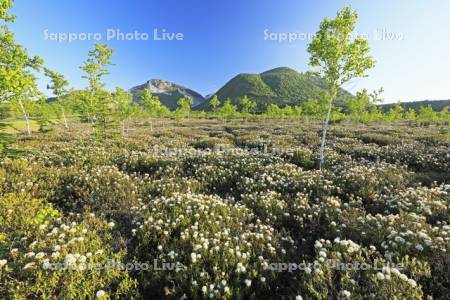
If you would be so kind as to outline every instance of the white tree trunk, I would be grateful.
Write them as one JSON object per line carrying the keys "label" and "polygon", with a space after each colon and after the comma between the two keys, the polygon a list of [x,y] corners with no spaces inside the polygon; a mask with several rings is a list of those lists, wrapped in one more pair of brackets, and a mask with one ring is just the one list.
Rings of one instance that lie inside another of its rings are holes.
{"label": "white tree trunk", "polygon": [[29,118],[25,109],[25,108],[21,99],[19,99],[19,104],[21,108],[24,119],[26,123],[26,129],[27,135],[31,135],[31,131],[29,122]]}
{"label": "white tree trunk", "polygon": [[324,155],[326,140],[327,132],[331,115],[332,108],[334,96],[334,94],[333,89],[330,94],[330,100],[328,109],[326,117],[323,124],[322,135],[322,139],[320,149],[319,165],[319,169],[322,169],[324,162],[325,155]]}
{"label": "white tree trunk", "polygon": [[91,116],[88,112],[88,123],[90,123],[91,127],[91,132],[93,135],[96,131],[95,125],[93,117],[91,117]]}
{"label": "white tree trunk", "polygon": [[67,129],[69,128],[67,120],[65,113],[64,107],[61,105],[62,116],[63,118],[65,128]]}

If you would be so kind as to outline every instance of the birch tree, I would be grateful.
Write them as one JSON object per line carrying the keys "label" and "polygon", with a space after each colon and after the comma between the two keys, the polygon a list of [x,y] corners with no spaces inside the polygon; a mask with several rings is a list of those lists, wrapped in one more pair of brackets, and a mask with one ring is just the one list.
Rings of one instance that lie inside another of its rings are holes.
{"label": "birch tree", "polygon": [[246,96],[242,97],[244,98],[239,99],[239,103],[241,107],[241,112],[246,115],[250,113],[253,113],[257,106],[256,102],[254,101],[253,101]]}
{"label": "birch tree", "polygon": [[336,99],[339,88],[352,79],[358,77],[365,77],[367,70],[373,67],[375,62],[370,55],[370,51],[368,41],[359,37],[352,37],[358,17],[356,12],[349,7],[345,7],[339,11],[334,19],[325,18],[321,23],[319,29],[314,38],[308,46],[308,51],[311,55],[309,63],[314,69],[312,73],[325,79],[327,87],[327,93],[328,109],[323,124],[319,160],[319,167],[322,168],[324,161],[324,154],[327,132],[334,100]]}
{"label": "birch tree", "polygon": [[44,61],[39,56],[30,57],[24,47],[16,43],[14,35],[8,28],[8,24],[14,21],[15,18],[9,12],[13,5],[13,0],[0,0],[0,102],[4,102],[9,103],[19,108],[26,124],[26,132],[29,136],[31,133],[29,112],[27,109],[26,101],[37,101],[39,94],[36,84],[36,79],[32,72],[34,70],[39,71]]}
{"label": "birch tree", "polygon": [[49,89],[53,91],[53,95],[57,97],[57,101],[59,105],[65,128],[67,129],[69,128],[65,112],[65,107],[63,101],[64,101],[64,97],[67,93],[68,82],[64,77],[63,75],[57,72],[51,70],[47,68],[44,68],[44,72],[46,76],[50,78],[50,84],[47,85],[47,89]]}
{"label": "birch tree", "polygon": [[168,116],[170,112],[166,106],[160,102],[159,98],[153,95],[150,91],[146,89],[141,95],[139,100],[139,104],[142,105],[143,109],[147,114],[149,116],[149,120],[151,131],[153,131],[153,121],[152,119],[156,117],[163,117]]}
{"label": "birch tree", "polygon": [[191,97],[181,97],[177,102],[177,103],[179,107],[176,111],[176,114],[183,118],[187,116],[187,118],[189,118],[191,111],[191,107],[193,103],[193,101]]}
{"label": "birch tree", "polygon": [[134,109],[131,104],[132,104],[132,100],[133,96],[131,93],[127,92],[123,89],[117,87],[115,92],[112,93],[112,98],[114,107],[121,126],[122,137],[126,138],[128,135],[128,129],[127,125],[129,119],[133,113]]}
{"label": "birch tree", "polygon": [[209,104],[211,105],[213,113],[214,113],[215,116],[217,112],[217,108],[220,104],[220,101],[217,96],[218,95],[215,95],[210,99]]}
{"label": "birch tree", "polygon": [[103,128],[106,128],[108,109],[111,105],[111,96],[108,92],[104,90],[105,83],[102,81],[103,77],[110,74],[107,67],[112,65],[111,58],[113,54],[113,50],[104,44],[95,44],[93,50],[89,51],[88,58],[80,68],[82,70],[86,73],[83,77],[89,81],[89,86],[87,89],[87,93],[80,99],[82,102],[80,106],[83,107],[83,111],[84,117],[91,123],[94,128],[98,125],[103,125]]}

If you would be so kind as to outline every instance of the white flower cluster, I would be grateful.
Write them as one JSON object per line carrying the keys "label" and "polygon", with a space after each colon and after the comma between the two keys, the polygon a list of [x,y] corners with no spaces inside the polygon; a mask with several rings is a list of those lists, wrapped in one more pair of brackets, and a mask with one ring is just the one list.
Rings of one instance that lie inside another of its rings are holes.
{"label": "white flower cluster", "polygon": [[[158,259],[169,261],[184,259],[177,254],[179,249],[190,249],[189,256],[180,262],[187,268],[176,272],[175,276],[185,282],[194,280],[199,289],[204,293],[212,293],[213,298],[232,294],[243,286],[248,288],[252,286],[255,279],[260,284],[266,284],[266,278],[263,274],[268,261],[283,254],[280,247],[281,239],[276,234],[274,228],[264,224],[257,219],[251,222],[255,217],[246,206],[224,200],[219,197],[195,194],[174,194],[170,197],[155,198],[148,206],[148,211],[143,213],[144,218],[137,235],[141,238],[141,244],[159,244],[154,253]],[[156,276],[167,277],[167,272],[160,272]],[[222,284],[227,281],[227,285]]]}

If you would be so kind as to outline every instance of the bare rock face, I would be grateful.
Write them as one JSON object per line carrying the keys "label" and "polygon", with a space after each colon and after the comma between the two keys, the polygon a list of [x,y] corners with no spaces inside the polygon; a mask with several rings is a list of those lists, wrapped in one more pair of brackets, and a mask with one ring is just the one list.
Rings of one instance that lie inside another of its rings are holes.
{"label": "bare rock face", "polygon": [[193,107],[198,105],[204,102],[205,98],[199,93],[185,87],[172,82],[159,79],[151,79],[145,83],[137,86],[130,89],[130,91],[133,95],[135,100],[139,99],[142,92],[146,89],[150,91],[153,95],[158,97],[163,104],[167,106],[170,110],[176,109],[179,98],[185,97],[189,97],[193,99]]}

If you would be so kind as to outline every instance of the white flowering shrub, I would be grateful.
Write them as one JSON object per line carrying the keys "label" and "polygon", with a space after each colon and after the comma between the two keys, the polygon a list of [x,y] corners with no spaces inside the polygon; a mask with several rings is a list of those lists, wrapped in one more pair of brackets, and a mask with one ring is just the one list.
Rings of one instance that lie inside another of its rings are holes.
{"label": "white flowering shrub", "polygon": [[80,211],[84,209],[111,215],[118,213],[128,212],[130,207],[138,205],[142,196],[148,181],[146,178],[142,178],[122,172],[116,166],[101,166],[88,170],[81,170],[77,168],[69,168],[61,175],[59,188],[51,200],[59,206],[67,210]]}
{"label": "white flowering shrub", "polygon": [[374,201],[381,195],[392,192],[392,190],[403,188],[408,181],[408,175],[407,171],[394,165],[383,163],[372,163],[363,161],[359,163],[352,162],[336,165],[333,169],[332,173],[329,175],[334,185],[340,187],[342,192],[342,196],[348,199],[353,198],[359,199],[365,202]]}
{"label": "white flowering shrub", "polygon": [[186,295],[190,298],[227,298],[252,297],[271,294],[270,287],[273,283],[274,274],[266,270],[268,262],[283,257],[283,243],[273,227],[262,224],[245,206],[224,200],[216,196],[199,195],[189,194],[176,194],[171,197],[163,197],[155,199],[148,204],[147,211],[142,214],[142,223],[136,232],[137,256],[141,261],[154,261],[161,266],[163,262],[180,263],[180,266],[170,270],[159,270],[152,265],[149,271],[142,272],[139,278],[147,292],[156,297],[167,295],[179,296]]}
{"label": "white flowering shrub", "polygon": [[426,278],[421,279],[423,285],[431,287],[430,290],[441,291],[437,294],[444,295],[446,275],[450,263],[448,259],[448,254],[450,250],[449,233],[450,227],[444,222],[440,222],[435,226],[426,223],[426,217],[418,215],[414,213],[391,215],[378,215],[363,214],[356,209],[349,209],[343,211],[336,227],[339,234],[367,246],[375,246],[382,257],[390,262],[399,263],[405,258],[411,258],[418,259],[420,263],[424,264],[429,268],[432,275]]}
{"label": "white flowering shrub", "polygon": [[366,158],[373,161],[383,161],[396,164],[406,165],[413,170],[422,172],[427,171],[448,172],[450,169],[450,155],[448,152],[448,143],[434,143],[430,145],[423,144],[413,140],[408,143],[398,143],[381,147],[375,147],[369,144],[362,144],[347,150],[348,152],[353,158]]}
{"label": "white flowering shrub", "polygon": [[136,288],[136,284],[128,275],[126,271],[118,269],[107,269],[108,260],[122,261],[126,250],[115,250],[112,243],[113,237],[111,229],[106,222],[93,216],[82,217],[76,214],[65,218],[49,204],[39,199],[31,199],[22,195],[10,194],[0,198],[0,233],[0,299],[29,299],[40,298],[77,299],[94,298],[98,291],[103,291],[105,300],[109,296],[116,298],[126,295],[132,295]]}
{"label": "white flowering shrub", "polygon": [[41,163],[28,160],[23,158],[17,159],[6,159],[0,163],[0,194],[9,193],[24,193],[37,198],[44,197],[51,197],[54,193],[59,181],[59,170],[51,170],[47,168]]}
{"label": "white flowering shrub", "polygon": [[169,196],[175,193],[188,192],[197,192],[201,191],[201,184],[195,178],[181,177],[163,177],[165,178],[157,179],[153,180],[150,185],[148,191],[150,195],[155,196]]}
{"label": "white flowering shrub", "polygon": [[450,185],[442,185],[438,186],[434,186],[430,188],[421,186],[414,188],[411,187],[399,192],[399,193],[386,201],[389,207],[396,212],[412,212],[426,217],[428,221],[433,223],[437,221],[446,221],[450,213],[450,209],[448,203],[450,203]]}
{"label": "white flowering shrub", "polygon": [[272,224],[282,222],[284,218],[288,217],[289,215],[287,212],[288,205],[286,201],[283,200],[281,194],[271,191],[265,192],[260,192],[242,195],[241,199],[240,201],[248,207],[262,220],[266,223]]}
{"label": "white flowering shrub", "polygon": [[153,150],[149,151],[130,151],[114,157],[114,164],[118,166],[122,170],[129,172],[134,172],[142,174],[146,174],[153,177],[160,178],[162,173],[165,177],[176,171],[177,164],[179,163],[175,158],[167,156],[161,156],[156,153],[153,153]]}
{"label": "white flowering shrub", "polygon": [[450,293],[448,281],[450,265],[450,140],[434,127],[414,129],[404,125],[354,125],[344,123],[332,126],[327,144],[327,162],[320,171],[317,165],[317,149],[320,145],[320,124],[267,120],[254,119],[245,121],[189,120],[155,120],[153,131],[146,123],[135,120],[127,138],[95,139],[82,124],[74,124],[70,131],[53,131],[17,140],[17,147],[27,149],[25,157],[0,160],[0,299],[341,299],[446,299]]}
{"label": "white flowering shrub", "polygon": [[416,280],[407,276],[398,269],[399,265],[391,263],[380,257],[374,246],[366,248],[350,240],[342,240],[337,238],[333,241],[320,239],[314,243],[315,251],[314,261],[308,263],[303,276],[304,286],[301,292],[309,298],[319,299],[362,298],[385,299],[422,299],[423,293],[416,281],[421,276],[429,276],[429,271],[425,266],[423,271],[414,273]]}
{"label": "white flowering shrub", "polygon": [[118,155],[117,153],[122,151],[120,149],[96,142],[92,140],[88,145],[82,141],[71,141],[64,143],[55,143],[45,144],[41,146],[42,148],[40,153],[33,153],[32,158],[36,161],[57,166],[73,166],[84,167],[82,166],[90,167],[110,164],[113,156]]}

